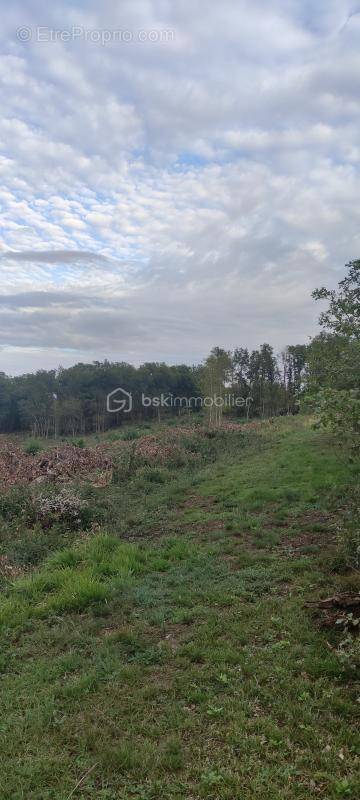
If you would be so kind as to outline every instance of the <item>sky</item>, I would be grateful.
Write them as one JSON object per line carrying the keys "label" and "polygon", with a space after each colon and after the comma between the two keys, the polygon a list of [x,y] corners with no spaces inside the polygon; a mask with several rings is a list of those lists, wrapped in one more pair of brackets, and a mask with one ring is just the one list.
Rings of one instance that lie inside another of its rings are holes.
{"label": "sky", "polygon": [[254,348],[267,340],[279,353],[287,344],[304,343],[317,332],[318,305],[310,297],[315,286],[335,286],[345,273],[344,264],[360,256],[359,164],[360,160],[360,0],[225,0],[154,0],[21,2],[0,0],[2,23],[0,37],[0,370],[12,374],[107,358],[137,364],[147,361],[199,363],[213,346]]}

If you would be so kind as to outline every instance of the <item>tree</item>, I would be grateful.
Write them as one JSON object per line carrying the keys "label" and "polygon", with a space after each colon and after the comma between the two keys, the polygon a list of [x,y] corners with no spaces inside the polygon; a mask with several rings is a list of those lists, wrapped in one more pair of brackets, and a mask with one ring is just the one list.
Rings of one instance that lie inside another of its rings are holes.
{"label": "tree", "polygon": [[278,384],[279,376],[279,372],[276,359],[274,355],[273,349],[269,344],[264,343],[259,350],[254,350],[250,355],[249,362],[248,377],[253,406],[254,411],[262,416],[271,416],[276,413],[278,405],[278,398],[279,388]]}
{"label": "tree", "polygon": [[214,347],[203,365],[200,375],[200,385],[204,395],[204,403],[209,415],[209,421],[210,425],[218,427],[221,423],[225,401],[226,385],[229,381],[232,369],[232,361],[230,352],[218,347]]}
{"label": "tree", "polygon": [[338,290],[329,290],[324,287],[315,290],[312,296],[317,300],[327,299],[330,301],[328,309],[320,314],[319,323],[325,330],[328,330],[339,336],[343,336],[347,339],[360,340],[360,260],[354,260],[345,265],[348,269],[348,273],[344,279],[338,283]]}
{"label": "tree", "polygon": [[33,435],[36,436],[47,438],[54,429],[54,401],[56,386],[55,378],[56,374],[54,370],[50,371],[41,370],[33,374],[23,376],[24,389],[25,389],[23,398],[19,402],[20,413],[23,422],[26,426],[30,426]]}
{"label": "tree", "polygon": [[328,290],[323,287],[314,291],[313,296],[316,300],[330,299],[328,309],[320,314],[319,322],[324,331],[313,340],[309,348],[308,378],[307,382],[311,397],[315,400],[319,424],[332,429],[343,443],[351,443],[352,448],[360,448],[360,397],[359,386],[360,364],[360,260],[347,263],[348,273],[339,284],[337,290]]}
{"label": "tree", "polygon": [[232,357],[233,371],[233,384],[238,386],[239,390],[245,394],[248,386],[249,362],[249,352],[247,348],[240,347],[235,349]]}
{"label": "tree", "polygon": [[305,371],[307,360],[307,345],[290,345],[281,353],[284,396],[287,413],[294,413],[298,408],[298,399],[303,386]]}

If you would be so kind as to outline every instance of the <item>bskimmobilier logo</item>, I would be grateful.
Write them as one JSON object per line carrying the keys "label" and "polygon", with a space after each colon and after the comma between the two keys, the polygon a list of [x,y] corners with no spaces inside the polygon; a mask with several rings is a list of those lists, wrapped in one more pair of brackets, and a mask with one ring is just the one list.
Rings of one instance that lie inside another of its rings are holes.
{"label": "bskimmobilier logo", "polygon": [[[151,397],[142,393],[141,398],[141,403],[144,408],[187,409],[198,408],[245,408],[248,414],[252,398],[250,397],[244,398],[229,393],[222,395],[189,397],[160,394],[159,396]],[[130,413],[133,408],[133,398],[131,393],[121,387],[118,387],[107,395],[107,411],[111,413]]]}
{"label": "bskimmobilier logo", "polygon": [[107,396],[107,411],[111,413],[115,413],[119,412],[130,413],[132,410],[133,404],[132,395],[127,391],[121,387],[119,387],[110,392]]}

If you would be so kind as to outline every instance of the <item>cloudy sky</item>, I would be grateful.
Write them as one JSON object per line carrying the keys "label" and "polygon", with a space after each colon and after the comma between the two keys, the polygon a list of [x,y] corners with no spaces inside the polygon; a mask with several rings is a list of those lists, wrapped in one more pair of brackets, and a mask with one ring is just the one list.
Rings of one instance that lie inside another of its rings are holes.
{"label": "cloudy sky", "polygon": [[0,370],[12,373],[105,358],[133,361],[158,360],[195,362],[201,360],[213,345],[254,347],[267,340],[279,351],[287,343],[305,342],[316,330],[317,308],[309,294],[317,285],[335,285],[344,272],[344,263],[360,255],[359,155],[360,0],[227,0],[141,0],[60,2],[2,2],[0,161]]}

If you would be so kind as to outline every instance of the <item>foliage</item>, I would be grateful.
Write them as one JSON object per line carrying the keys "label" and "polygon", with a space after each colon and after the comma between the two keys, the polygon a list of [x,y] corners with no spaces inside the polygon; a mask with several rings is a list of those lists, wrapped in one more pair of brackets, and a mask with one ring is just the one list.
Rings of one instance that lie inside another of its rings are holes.
{"label": "foliage", "polygon": [[[40,370],[34,374],[26,374],[15,377],[9,377],[0,372],[0,431],[31,430],[34,436],[47,437],[54,434],[74,437],[89,432],[99,433],[108,428],[119,425],[123,420],[132,421],[138,417],[152,419],[158,412],[153,408],[144,408],[141,402],[142,392],[148,397],[172,394],[186,397],[195,396],[199,393],[194,369],[185,365],[171,366],[161,363],[148,363],[136,368],[124,362],[113,363],[106,361],[90,364],[78,364],[66,369],[50,370]],[[133,410],[131,414],[107,412],[106,403],[107,394],[121,386],[133,395]]]}
{"label": "foliage", "polygon": [[308,386],[310,399],[315,398],[319,424],[332,430],[342,443],[350,444],[353,449],[360,449],[360,391],[359,386],[360,364],[360,261],[354,261],[347,264],[348,272],[344,279],[339,283],[337,290],[329,290],[323,287],[312,294],[316,300],[329,300],[329,308],[321,313],[319,321],[325,330],[311,342],[308,355]]}
{"label": "foliage", "polygon": [[319,322],[322,327],[338,336],[343,336],[347,339],[360,339],[360,260],[356,260],[348,263],[345,268],[349,271],[344,279],[339,282],[337,290],[329,290],[324,287],[314,290],[313,297],[317,300],[321,300],[326,299],[330,301],[328,309],[323,312],[320,316]]}
{"label": "foliage", "polygon": [[[34,437],[81,437],[75,440],[80,448],[83,435],[91,433],[98,434],[127,422],[145,425],[154,418],[172,421],[183,414],[195,418],[201,414],[201,401],[204,396],[224,398],[231,396],[243,401],[243,405],[214,406],[206,411],[212,425],[220,423],[223,411],[242,417],[257,416],[265,417],[277,414],[292,413],[296,410],[296,396],[302,384],[306,347],[302,345],[289,346],[283,354],[281,371],[272,347],[266,343],[251,353],[245,348],[235,348],[234,353],[215,346],[203,364],[191,367],[186,365],[170,366],[163,363],[147,363],[137,368],[123,362],[95,362],[91,364],[78,364],[66,369],[62,368],[13,377],[0,373],[0,432],[30,430]],[[115,413],[107,411],[107,394],[120,386],[132,395],[132,412],[119,411]],[[151,401],[162,396],[167,401],[172,398],[175,403],[162,406]],[[126,439],[137,435],[132,429],[124,432],[123,436],[117,431],[114,436]],[[151,399],[145,406],[142,401],[143,395]]]}
{"label": "foliage", "polygon": [[205,399],[209,401],[209,405],[204,407],[208,414],[210,426],[214,425],[217,426],[221,424],[223,410],[224,398],[232,364],[231,356],[230,352],[218,347],[213,348],[213,349],[199,372],[200,384]]}
{"label": "foliage", "polygon": [[134,429],[130,429],[126,431],[125,431],[121,438],[125,441],[131,441],[139,438],[140,436],[140,432]]}
{"label": "foliage", "polygon": [[0,493],[0,516],[13,530],[20,530],[24,527],[30,529],[38,524],[42,529],[47,530],[55,525],[59,526],[64,530],[71,530],[86,529],[91,523],[93,516],[87,500],[70,487],[65,487],[55,490],[51,488],[46,492],[39,493],[28,487],[21,486],[13,488],[5,493]]}
{"label": "foliage", "polygon": [[85,441],[83,438],[79,438],[74,440],[73,439],[72,444],[75,446],[82,449],[83,448],[85,447]]}
{"label": "foliage", "polygon": [[121,450],[114,460],[112,476],[112,484],[119,484],[129,479],[135,473],[137,465],[136,454],[136,445],[134,443],[128,447]]}
{"label": "foliage", "polygon": [[36,455],[41,451],[42,447],[42,443],[36,440],[30,440],[25,443],[24,450],[24,452],[28,454],[29,455]]}
{"label": "foliage", "polygon": [[145,465],[137,470],[137,477],[146,481],[150,483],[154,483],[163,484],[169,479],[169,471],[163,468],[147,465]]}
{"label": "foliage", "polygon": [[71,530],[78,529],[84,527],[88,524],[87,505],[86,501],[83,499],[71,489],[67,487],[54,493],[35,495],[33,499],[33,504],[35,520],[39,522],[44,529],[48,529],[59,522],[64,528]]}
{"label": "foliage", "polygon": [[317,424],[325,428],[327,427],[331,429],[342,445],[358,452],[360,445],[360,389],[341,389],[325,388],[320,390],[314,397],[315,405],[315,409],[317,416]]}
{"label": "foliage", "polygon": [[340,520],[338,532],[339,546],[345,557],[345,562],[348,567],[360,570],[360,486],[352,488],[344,500]]}
{"label": "foliage", "polygon": [[0,516],[8,523],[14,522],[26,524],[33,518],[33,512],[32,497],[30,489],[28,487],[20,486],[16,486],[7,492],[0,492]]}

